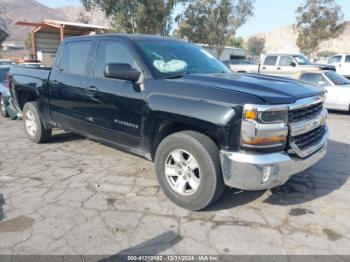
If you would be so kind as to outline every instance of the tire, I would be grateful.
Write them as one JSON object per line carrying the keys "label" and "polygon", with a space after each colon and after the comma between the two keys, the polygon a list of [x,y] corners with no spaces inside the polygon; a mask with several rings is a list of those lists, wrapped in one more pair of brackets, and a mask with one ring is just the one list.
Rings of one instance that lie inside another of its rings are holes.
{"label": "tire", "polygon": [[9,116],[8,112],[6,108],[7,101],[6,101],[5,97],[1,96],[0,97],[0,111],[1,115],[5,118],[8,118]]}
{"label": "tire", "polygon": [[[215,202],[222,194],[225,188],[221,171],[221,167],[219,155],[219,150],[216,144],[208,137],[200,133],[192,131],[185,131],[173,134],[165,138],[160,144],[156,153],[155,162],[157,178],[161,188],[167,197],[176,204],[186,209],[196,211],[204,209]],[[198,167],[195,170],[196,163]],[[174,176],[168,176],[174,173]]]}
{"label": "tire", "polygon": [[23,121],[25,130],[27,135],[33,142],[39,144],[39,143],[43,143],[45,142],[51,137],[52,129],[45,129],[42,121],[38,112],[38,110],[35,102],[29,102],[24,105],[23,112]]}

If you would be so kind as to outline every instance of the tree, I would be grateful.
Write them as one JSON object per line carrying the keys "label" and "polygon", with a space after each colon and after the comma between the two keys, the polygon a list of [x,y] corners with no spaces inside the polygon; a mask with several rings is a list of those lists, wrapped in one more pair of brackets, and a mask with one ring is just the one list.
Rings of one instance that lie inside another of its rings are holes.
{"label": "tree", "polygon": [[4,30],[0,28],[0,46],[2,44],[4,40],[8,37],[8,33]]}
{"label": "tree", "polygon": [[82,10],[79,14],[78,16],[78,20],[77,20],[79,23],[88,24],[90,23],[90,18],[88,14]]}
{"label": "tree", "polygon": [[265,39],[260,37],[254,36],[252,37],[251,37],[247,40],[246,47],[248,55],[255,57],[259,56],[264,52],[265,44]]}
{"label": "tree", "polygon": [[30,50],[28,51],[32,52],[32,35],[33,34],[29,33],[27,35],[24,43],[27,50]]}
{"label": "tree", "polygon": [[232,36],[230,37],[228,37],[225,41],[225,46],[228,46],[238,48],[243,48],[244,44],[244,39],[242,37],[238,37]]}
{"label": "tree", "polygon": [[0,46],[8,36],[7,30],[7,26],[9,22],[9,19],[5,17],[6,7],[6,3],[0,3]]}
{"label": "tree", "polygon": [[139,33],[163,35],[168,35],[171,28],[171,19],[175,5],[180,2],[184,2],[184,0],[81,0],[86,9],[89,10],[94,7],[100,8],[105,13],[107,17],[111,17],[113,20],[113,26],[116,31],[123,33]]}
{"label": "tree", "polygon": [[306,0],[303,4],[297,8],[296,12],[297,16],[296,18],[297,22],[295,26],[297,28],[298,32],[297,44],[300,50],[307,55],[314,56],[319,49],[320,42],[337,37],[344,31],[345,25],[343,21],[343,14],[340,6],[335,3],[335,0]]}
{"label": "tree", "polygon": [[217,53],[221,54],[222,48],[229,39],[235,36],[236,30],[241,26],[246,23],[249,17],[253,15],[253,4],[254,0],[191,0],[189,3],[184,13],[176,18],[179,25],[176,34],[180,37],[185,37],[190,41],[209,45],[210,48],[216,49]]}

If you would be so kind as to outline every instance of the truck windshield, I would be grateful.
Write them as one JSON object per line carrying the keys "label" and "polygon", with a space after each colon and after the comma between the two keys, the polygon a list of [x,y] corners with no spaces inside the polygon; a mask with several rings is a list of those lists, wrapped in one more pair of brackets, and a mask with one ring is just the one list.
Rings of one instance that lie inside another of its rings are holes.
{"label": "truck windshield", "polygon": [[339,85],[349,85],[350,83],[350,81],[344,77],[333,71],[328,71],[330,72],[326,72],[325,75],[334,83],[332,84]]}
{"label": "truck windshield", "polygon": [[300,55],[297,55],[293,56],[295,60],[296,60],[299,65],[306,65],[310,64],[310,61],[305,57]]}
{"label": "truck windshield", "polygon": [[216,73],[232,73],[228,68],[208,51],[193,44],[171,41],[166,42],[154,41],[141,41],[137,43],[154,69],[164,77],[170,77],[174,75],[192,74],[203,73],[203,74]]}

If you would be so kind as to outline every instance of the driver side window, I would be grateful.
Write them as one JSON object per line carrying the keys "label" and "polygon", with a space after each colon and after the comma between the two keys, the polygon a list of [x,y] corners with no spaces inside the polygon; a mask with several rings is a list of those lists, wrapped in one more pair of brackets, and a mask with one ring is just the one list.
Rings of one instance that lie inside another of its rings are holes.
{"label": "driver side window", "polygon": [[95,62],[94,73],[94,77],[104,77],[104,72],[106,65],[112,63],[116,63],[129,64],[133,68],[141,72],[141,70],[135,59],[129,49],[124,45],[114,40],[101,40],[98,49]]}
{"label": "driver side window", "polygon": [[280,58],[279,65],[280,66],[291,66],[292,61],[293,63],[293,58],[290,56],[283,56]]}

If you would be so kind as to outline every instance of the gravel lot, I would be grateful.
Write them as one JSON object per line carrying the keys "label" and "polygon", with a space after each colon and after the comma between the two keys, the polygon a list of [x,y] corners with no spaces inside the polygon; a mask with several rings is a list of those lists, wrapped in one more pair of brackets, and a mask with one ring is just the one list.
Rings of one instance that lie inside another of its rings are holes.
{"label": "gravel lot", "polygon": [[220,201],[204,212],[190,212],[177,207],[169,201],[159,189],[154,172],[153,164],[142,159],[70,133],[55,132],[54,138],[47,144],[35,145],[26,138],[21,121],[13,121],[0,118],[0,254],[99,254],[103,255],[126,254],[344,254],[350,253],[350,146],[350,114],[331,113],[329,119],[331,135],[328,156],[307,172],[296,175],[284,186],[273,190],[257,192],[244,192],[228,189]]}

